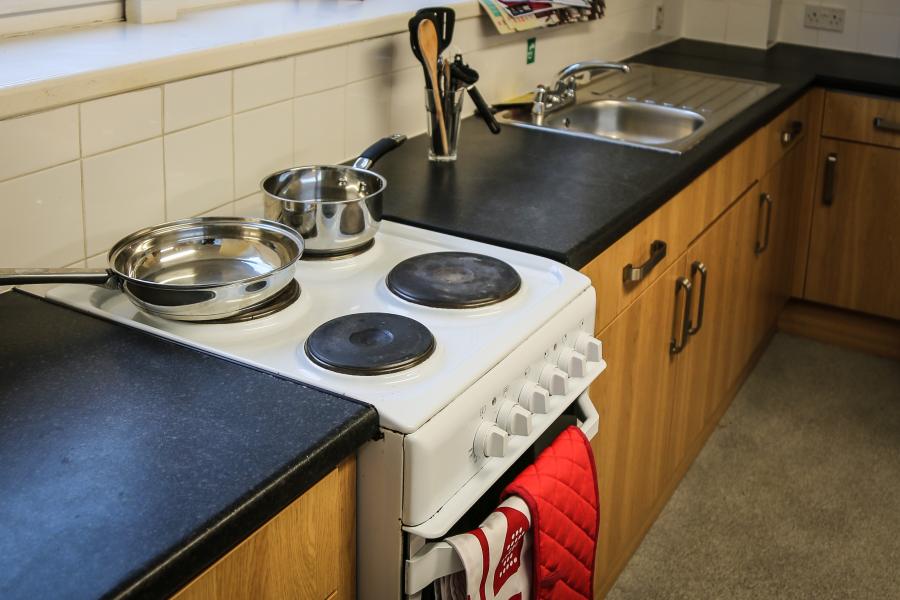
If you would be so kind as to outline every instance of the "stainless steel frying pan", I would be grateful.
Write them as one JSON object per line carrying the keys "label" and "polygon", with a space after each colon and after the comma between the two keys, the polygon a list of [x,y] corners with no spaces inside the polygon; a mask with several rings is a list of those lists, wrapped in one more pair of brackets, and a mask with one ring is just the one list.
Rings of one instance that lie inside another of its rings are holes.
{"label": "stainless steel frying pan", "polygon": [[295,265],[303,252],[304,241],[292,228],[272,221],[231,217],[204,217],[176,221],[138,231],[124,238],[112,247],[108,255],[108,268],[104,270],[74,269],[0,269],[0,286],[47,283],[76,283],[96,285],[123,291],[133,303],[146,312],[169,319],[191,321],[215,320],[240,315],[258,306],[284,289],[293,280]]}

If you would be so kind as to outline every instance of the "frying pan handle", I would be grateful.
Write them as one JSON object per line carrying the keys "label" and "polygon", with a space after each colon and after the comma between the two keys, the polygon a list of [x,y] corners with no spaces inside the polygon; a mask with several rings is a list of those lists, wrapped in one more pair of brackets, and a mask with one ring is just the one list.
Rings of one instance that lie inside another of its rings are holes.
{"label": "frying pan handle", "polygon": [[75,268],[61,268],[59,269],[0,269],[0,286],[13,285],[43,284],[58,283],[70,283],[98,285],[113,289],[117,288],[118,279],[111,270],[102,270]]}
{"label": "frying pan handle", "polygon": [[368,169],[378,160],[391,151],[401,146],[407,139],[405,135],[399,134],[395,134],[388,137],[383,138],[364,150],[356,160],[353,165],[355,168]]}

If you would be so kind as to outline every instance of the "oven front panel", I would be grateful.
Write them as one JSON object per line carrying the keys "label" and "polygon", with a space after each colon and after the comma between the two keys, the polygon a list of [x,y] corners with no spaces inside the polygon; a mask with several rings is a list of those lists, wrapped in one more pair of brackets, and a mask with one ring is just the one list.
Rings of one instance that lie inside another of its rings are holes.
{"label": "oven front panel", "polygon": [[[574,348],[576,339],[586,340],[584,334],[593,339],[595,291],[589,288],[543,326],[524,343],[417,431],[404,438],[403,505],[402,518],[405,531],[426,539],[440,538],[541,435],[571,405],[582,395],[590,402],[585,391],[606,366],[598,349],[579,376],[573,376],[558,367],[568,367],[562,361],[562,350]],[[557,387],[547,401],[544,413],[531,412],[531,433],[523,434],[521,417],[517,434],[509,434],[504,430],[512,428],[511,409],[519,405],[519,417],[523,416],[518,399],[525,381],[540,383],[553,368],[565,375],[564,390]]]}

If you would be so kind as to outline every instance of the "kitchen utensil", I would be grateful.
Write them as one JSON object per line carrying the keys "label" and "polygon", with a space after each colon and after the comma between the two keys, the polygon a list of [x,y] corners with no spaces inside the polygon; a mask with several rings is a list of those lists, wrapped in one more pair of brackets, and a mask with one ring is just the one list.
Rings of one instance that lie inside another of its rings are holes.
{"label": "kitchen utensil", "polygon": [[451,44],[455,23],[455,13],[452,9],[444,7],[421,8],[408,22],[408,26],[410,34],[410,43],[413,53],[422,65],[424,70],[426,86],[430,89],[432,84],[419,47],[418,36],[418,30],[420,23],[424,20],[430,20],[434,23],[438,38],[438,56]]}
{"label": "kitchen utensil", "polygon": [[452,80],[460,82],[464,84],[469,95],[476,107],[477,112],[485,122],[492,133],[495,134],[500,134],[500,126],[494,117],[492,109],[477,89],[474,84],[478,81],[479,75],[476,71],[464,63],[460,54],[457,54],[454,59],[450,67]]}
{"label": "kitchen utensil", "polygon": [[334,165],[302,166],[273,173],[260,182],[265,198],[265,217],[294,228],[305,240],[306,255],[325,257],[347,254],[358,250],[372,241],[379,227],[382,213],[382,195],[387,183],[382,176],[369,170],[372,164],[384,155],[404,143],[407,138],[402,135],[394,135],[380,140],[361,153],[352,166]]}
{"label": "kitchen utensil", "polygon": [[437,32],[434,24],[429,18],[420,22],[418,28],[418,39],[419,49],[431,83],[431,91],[434,96],[434,110],[441,138],[442,148],[444,156],[449,153],[446,126],[439,88],[437,80],[437,62],[439,54]]}
{"label": "kitchen utensil", "polygon": [[280,292],[293,280],[295,264],[303,253],[304,243],[300,236],[287,226],[271,221],[233,217],[201,217],[171,222],[137,231],[117,242],[108,253],[108,268],[104,270],[76,269],[0,269],[0,285],[59,283],[81,283],[121,290],[136,306],[149,313],[168,319],[190,321],[216,320],[240,315],[254,309]]}

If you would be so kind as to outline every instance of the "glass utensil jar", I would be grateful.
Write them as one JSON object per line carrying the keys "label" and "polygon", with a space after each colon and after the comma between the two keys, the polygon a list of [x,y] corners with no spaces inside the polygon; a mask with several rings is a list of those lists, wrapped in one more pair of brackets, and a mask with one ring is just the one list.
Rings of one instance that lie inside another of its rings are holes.
{"label": "glass utensil jar", "polygon": [[428,153],[429,160],[443,162],[456,160],[459,136],[461,115],[465,92],[465,87],[461,87],[453,91],[440,95],[442,102],[442,110],[446,132],[447,146],[445,153],[438,112],[435,108],[435,95],[431,89],[425,89],[425,103],[428,122],[428,131],[430,142]]}

